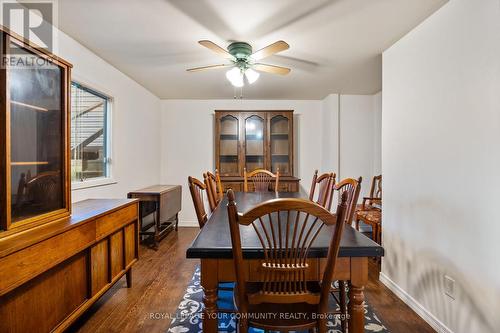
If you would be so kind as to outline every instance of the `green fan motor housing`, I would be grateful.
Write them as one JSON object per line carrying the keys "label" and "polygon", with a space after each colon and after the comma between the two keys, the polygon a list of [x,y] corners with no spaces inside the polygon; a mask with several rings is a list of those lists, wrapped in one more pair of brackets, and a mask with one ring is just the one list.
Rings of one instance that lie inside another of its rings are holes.
{"label": "green fan motor housing", "polygon": [[252,53],[252,49],[251,45],[245,42],[232,42],[227,48],[229,53],[235,57],[238,61],[243,61],[247,62],[249,57]]}

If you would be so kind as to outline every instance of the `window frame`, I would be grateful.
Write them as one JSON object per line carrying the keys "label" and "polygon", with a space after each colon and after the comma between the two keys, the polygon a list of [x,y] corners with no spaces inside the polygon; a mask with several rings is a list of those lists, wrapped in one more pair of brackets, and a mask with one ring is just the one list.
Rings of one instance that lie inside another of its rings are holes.
{"label": "window frame", "polygon": [[75,85],[96,95],[107,100],[107,103],[105,113],[105,127],[104,131],[105,153],[107,161],[106,164],[106,172],[107,176],[91,178],[81,181],[75,181],[71,180],[71,191],[77,190],[101,186],[111,185],[117,183],[113,176],[113,168],[114,160],[113,153],[112,124],[114,104],[114,98],[108,93],[104,89],[98,88],[96,84],[88,83],[83,80],[77,79],[73,77],[71,81],[71,86]]}

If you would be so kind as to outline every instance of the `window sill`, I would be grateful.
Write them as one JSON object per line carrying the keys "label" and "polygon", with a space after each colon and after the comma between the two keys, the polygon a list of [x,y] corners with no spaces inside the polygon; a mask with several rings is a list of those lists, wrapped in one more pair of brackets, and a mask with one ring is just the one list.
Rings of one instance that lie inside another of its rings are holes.
{"label": "window sill", "polygon": [[71,189],[72,191],[90,188],[104,186],[112,185],[117,183],[114,179],[110,178],[99,178],[97,179],[90,180],[79,182],[72,182],[71,185]]}

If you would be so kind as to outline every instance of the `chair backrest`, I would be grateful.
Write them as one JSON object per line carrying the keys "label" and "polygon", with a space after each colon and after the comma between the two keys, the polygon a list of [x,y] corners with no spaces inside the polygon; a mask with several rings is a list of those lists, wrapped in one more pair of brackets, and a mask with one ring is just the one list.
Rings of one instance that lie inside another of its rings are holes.
{"label": "chair backrest", "polygon": [[339,193],[338,198],[341,198],[347,192],[347,210],[345,216],[345,223],[351,224],[355,211],[358,200],[361,187],[362,177],[359,177],[358,180],[351,178],[347,178],[338,183],[334,187],[334,192]]}
{"label": "chair backrest", "polygon": [[[228,213],[231,235],[234,266],[236,274],[237,287],[238,311],[245,312],[248,308],[248,304],[273,303],[299,303],[320,304],[320,310],[326,312],[333,274],[337,259],[345,219],[347,194],[343,195],[335,215],[330,213],[327,209],[307,199],[274,199],[263,203],[243,214],[238,214],[233,191],[228,190]],[[264,252],[264,258],[261,264],[263,283],[261,289],[254,293],[247,293],[246,284],[248,276],[244,271],[244,267],[240,231],[240,226],[252,226],[259,240]],[[309,267],[307,262],[309,249],[325,225],[335,226],[331,239],[320,291],[313,292],[308,289],[306,272]]]}
{"label": "chair backrest", "polygon": [[43,172],[32,178],[27,177],[25,187],[25,195],[27,199],[33,202],[33,204],[41,205],[48,208],[52,207],[56,207],[60,204],[61,194],[61,180],[59,171],[46,171],[48,172]]}
{"label": "chair backrest", "polygon": [[278,192],[279,180],[279,169],[277,169],[276,174],[264,169],[257,169],[251,172],[247,173],[246,168],[244,168],[244,191],[249,193],[249,188],[248,184],[250,180],[253,184],[254,190],[256,192],[265,192],[269,191],[270,184],[274,178],[275,180],[274,192]]}
{"label": "chair backrest", "polygon": [[[370,198],[375,198],[381,200],[382,200],[382,175],[378,175],[373,177],[370,190]],[[374,203],[373,200],[369,200],[367,204],[371,205]]]}
{"label": "chair backrest", "polygon": [[215,175],[209,172],[203,174],[204,181],[205,187],[206,185],[207,194],[209,205],[211,212],[213,212],[219,203],[220,201],[217,191],[217,188],[216,179]]}
{"label": "chair backrest", "polygon": [[219,169],[215,169],[215,178],[217,186],[217,190],[219,198],[219,200],[220,202],[223,198],[224,194],[221,180],[219,171],[217,170]]}
{"label": "chair backrest", "polygon": [[[324,207],[327,208],[331,207],[331,202],[333,198],[333,188],[335,184],[335,180],[336,174],[334,173],[325,173],[319,176],[318,175],[318,170],[315,171],[312,181],[309,197],[310,200],[315,202]],[[314,199],[316,187],[319,185],[318,198]]]}
{"label": "chair backrest", "polygon": [[205,210],[203,195],[204,191],[206,190],[206,186],[202,182],[197,179],[193,177],[189,176],[188,181],[190,192],[192,197],[195,210],[199,224],[200,228],[203,228],[208,219],[208,216]]}

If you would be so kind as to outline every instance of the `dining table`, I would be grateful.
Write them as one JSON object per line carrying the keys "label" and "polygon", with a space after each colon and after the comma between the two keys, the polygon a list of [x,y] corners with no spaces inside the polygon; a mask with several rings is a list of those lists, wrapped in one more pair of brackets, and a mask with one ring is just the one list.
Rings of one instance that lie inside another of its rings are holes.
{"label": "dining table", "polygon": [[[192,259],[199,259],[201,263],[201,284],[203,291],[204,312],[202,317],[203,333],[217,333],[217,315],[218,285],[222,282],[231,282],[236,280],[234,266],[232,258],[232,248],[227,207],[227,197],[225,195],[186,252],[186,257]],[[380,257],[384,255],[384,248],[373,241],[348,224],[344,227],[336,266],[334,272],[334,279],[346,281],[349,286],[348,318],[349,332],[359,333],[364,332],[364,288],[368,280],[368,262],[370,257]],[[261,262],[264,257],[264,252],[257,235],[253,229],[249,229],[242,232],[242,250],[246,270],[249,275],[249,280],[257,282],[262,281]],[[308,279],[312,281],[320,281],[326,265],[326,259],[334,226],[323,228],[311,247],[308,254]],[[235,201],[239,212],[244,213],[257,205],[266,201],[278,198],[297,198],[308,199],[307,193],[302,192],[235,192]]]}

